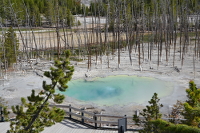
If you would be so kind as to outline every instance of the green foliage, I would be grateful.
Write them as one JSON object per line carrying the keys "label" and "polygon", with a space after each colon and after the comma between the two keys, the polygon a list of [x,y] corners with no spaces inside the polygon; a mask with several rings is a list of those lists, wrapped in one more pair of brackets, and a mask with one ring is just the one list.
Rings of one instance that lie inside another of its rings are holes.
{"label": "green foliage", "polygon": [[197,88],[195,83],[193,82],[195,81],[190,81],[189,84],[189,89],[186,89],[186,91],[188,99],[186,102],[193,107],[196,106],[200,106],[200,100],[199,102],[200,98],[200,89]]}
{"label": "green foliage", "polygon": [[65,113],[65,111],[59,108],[54,107],[50,109],[48,101],[51,99],[56,103],[58,104],[62,103],[65,97],[63,95],[55,93],[56,89],[60,91],[64,91],[69,87],[66,85],[69,80],[71,80],[74,69],[74,67],[70,65],[69,59],[70,53],[68,50],[65,54],[66,56],[65,58],[61,58],[57,60],[55,60],[54,65],[54,67],[51,67],[49,71],[44,72],[44,76],[45,76],[51,80],[51,83],[49,84],[45,81],[43,81],[43,89],[40,93],[36,94],[34,89],[33,91],[32,89],[32,94],[29,96],[27,98],[29,102],[24,98],[21,98],[22,105],[13,106],[12,109],[14,114],[16,114],[16,118],[13,122],[12,120],[10,125],[11,129],[6,132],[10,133],[17,133],[21,132],[26,133],[38,133],[44,130],[44,127],[47,127],[52,125],[63,120]]}
{"label": "green foliage", "polygon": [[[133,119],[138,125],[140,125],[144,127],[144,129],[139,132],[143,132],[145,133],[149,131],[154,130],[155,127],[154,127],[148,122],[152,120],[156,120],[160,118],[161,118],[162,115],[159,112],[160,107],[163,107],[163,105],[159,103],[160,99],[158,98],[157,93],[154,93],[154,94],[151,100],[149,101],[148,101],[150,105],[150,106],[147,105],[145,109],[142,110],[144,111],[139,114],[144,117],[144,120],[140,120],[139,118],[140,117],[135,115],[134,114]],[[141,124],[146,123],[143,125]]]}
{"label": "green foliage", "polygon": [[[7,110],[7,108],[6,103],[7,103],[4,99],[0,97],[0,107],[4,108],[2,109],[3,113],[4,121],[8,121],[9,120],[9,116],[8,116],[10,112]],[[0,119],[1,119],[1,118],[0,117]]]}
{"label": "green foliage", "polygon": [[[29,25],[34,26],[40,26],[42,25],[44,21],[49,24],[56,24],[57,20],[57,15],[61,23],[66,19],[67,19],[73,15],[71,14],[76,14],[81,13],[81,5],[80,1],[74,0],[5,0],[1,0],[0,3],[0,15],[3,20],[7,20],[11,22],[12,26],[17,26],[16,24],[22,25],[25,26]],[[74,20],[70,18],[71,19],[66,21],[74,21]],[[43,21],[41,20],[45,17],[47,18],[43,20]]]}
{"label": "green foliage", "polygon": [[115,28],[114,24],[114,21],[110,21],[108,29],[109,32],[114,32],[114,26]]}
{"label": "green foliage", "polygon": [[184,110],[183,115],[185,119],[188,119],[185,121],[182,122],[188,125],[195,126],[199,126],[200,124],[200,89],[197,88],[195,83],[193,82],[195,81],[190,81],[189,84],[189,89],[186,89],[186,91],[188,99],[184,104]]}
{"label": "green foliage", "polygon": [[200,129],[199,129],[195,127],[188,126],[183,124],[173,124],[169,122],[159,119],[155,120],[153,120],[149,121],[149,124],[153,127],[155,127],[154,130],[155,128],[154,132],[161,133],[199,133],[200,131]]}
{"label": "green foliage", "polygon": [[[0,15],[3,20],[7,20],[11,22],[13,26],[16,26],[16,22],[20,25],[27,26],[27,24],[33,26],[42,26],[44,22],[52,25],[56,23],[59,18],[60,24],[68,18],[73,15],[81,14],[97,16],[106,16],[108,13],[110,17],[109,20],[109,24],[112,24],[112,21],[115,22],[118,10],[119,8],[119,12],[121,20],[128,24],[133,22],[132,18],[136,19],[140,21],[141,14],[148,19],[148,17],[155,17],[156,14],[161,16],[166,13],[166,10],[163,10],[163,6],[166,6],[170,11],[169,13],[173,14],[172,18],[184,13],[177,11],[183,7],[187,7],[187,14],[194,14],[198,13],[198,8],[199,10],[200,5],[198,0],[192,0],[188,1],[184,0],[169,0],[166,4],[166,1],[158,0],[120,0],[122,1],[116,0],[104,0],[100,1],[98,0],[92,1],[89,8],[86,6],[81,4],[81,0],[0,0]],[[70,16],[67,12],[68,9],[70,12]],[[149,21],[143,20],[147,23]],[[42,19],[45,17],[47,19]],[[111,29],[112,31],[112,26]]]}
{"label": "green foliage", "polygon": [[81,23],[78,19],[77,26],[80,26],[81,24]]}
{"label": "green foliage", "polygon": [[141,114],[144,118],[145,116],[146,121],[157,119],[162,117],[160,116],[162,116],[159,112],[160,107],[164,107],[163,106],[162,104],[159,104],[160,99],[158,97],[157,93],[154,93],[154,94],[151,100],[149,101],[148,101],[150,105],[151,106],[146,106],[146,109],[143,109],[143,112]]}
{"label": "green foliage", "polygon": [[96,16],[100,15],[101,16],[105,16],[107,13],[107,7],[106,3],[100,2],[102,1],[99,1],[95,2],[91,2],[90,5],[89,11],[91,15],[92,15],[92,14]]}
{"label": "green foliage", "polygon": [[3,111],[4,121],[9,121],[9,116],[10,112],[8,111],[8,107],[7,106],[3,106]]}
{"label": "green foliage", "polygon": [[153,132],[162,133],[199,133],[200,131],[199,127],[200,123],[200,96],[200,89],[197,88],[195,83],[193,82],[195,81],[190,81],[189,84],[189,89],[186,89],[186,91],[188,99],[184,104],[178,100],[176,105],[174,105],[171,115],[172,118],[171,122],[177,122],[175,119],[177,114],[182,113],[182,114],[186,120],[182,121],[183,124],[175,124],[159,119],[162,117],[159,113],[159,107],[162,107],[162,104],[158,104],[159,100],[156,93],[155,92],[153,98],[148,102],[153,105],[150,106],[146,106],[146,109],[143,109],[143,112],[139,114],[145,117],[143,121],[139,119],[139,116],[133,115],[133,120],[139,125],[144,127],[145,128],[139,132],[150,133],[155,133]]}
{"label": "green foliage", "polygon": [[19,42],[17,38],[13,28],[11,27],[10,27],[5,35],[5,39],[3,45],[0,46],[0,56],[1,60],[4,64],[7,63],[8,63],[8,66],[10,66],[17,61],[17,56],[19,52],[18,53],[19,46]]}

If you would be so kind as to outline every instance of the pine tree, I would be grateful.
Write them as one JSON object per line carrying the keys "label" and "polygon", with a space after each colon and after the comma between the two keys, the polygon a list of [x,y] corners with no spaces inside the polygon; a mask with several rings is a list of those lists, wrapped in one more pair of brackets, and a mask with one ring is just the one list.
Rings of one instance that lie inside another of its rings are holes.
{"label": "pine tree", "polygon": [[[7,102],[5,100],[5,98],[4,100],[1,96],[0,99],[0,108],[2,108],[2,110],[1,109],[0,111],[2,111],[4,120],[4,121],[8,121],[9,117],[8,116],[10,112],[7,110],[7,105],[6,107]],[[1,121],[1,117],[0,119]]]}
{"label": "pine tree", "polygon": [[149,101],[148,101],[150,105],[150,106],[147,105],[145,109],[142,110],[144,111],[139,114],[143,117],[144,117],[144,120],[140,120],[139,117],[140,116],[135,115],[133,116],[133,120],[135,121],[137,125],[139,125],[143,123],[145,123],[144,125],[140,125],[144,127],[144,129],[139,132],[145,132],[143,133],[154,131],[155,129],[156,128],[149,123],[149,122],[153,120],[157,120],[157,119],[161,118],[162,114],[159,113],[160,106],[161,107],[163,107],[163,105],[159,103],[160,99],[159,100],[158,95],[157,93],[153,93],[155,94],[153,95],[151,100]]}
{"label": "pine tree", "polygon": [[19,42],[13,28],[11,27],[10,27],[5,35],[5,40],[2,46],[0,46],[0,57],[2,62],[5,63],[7,62],[8,64],[8,66],[10,66],[17,61],[17,58],[19,46]]}
{"label": "pine tree", "polygon": [[65,115],[65,111],[59,108],[54,107],[52,108],[49,107],[49,101],[51,98],[54,102],[59,104],[63,102],[65,96],[60,94],[56,94],[56,89],[63,92],[64,91],[68,88],[67,83],[70,79],[71,80],[74,69],[74,67],[69,65],[70,64],[69,60],[69,56],[70,54],[68,50],[66,53],[66,58],[60,58],[59,60],[55,60],[54,65],[54,67],[51,67],[49,71],[44,72],[44,76],[45,76],[51,80],[51,84],[47,84],[46,81],[43,81],[43,90],[38,94],[35,93],[35,90],[32,90],[32,94],[28,97],[28,102],[27,103],[25,98],[21,98],[22,105],[13,106],[12,109],[14,114],[16,114],[16,118],[13,122],[12,120],[10,125],[11,129],[6,132],[11,133],[17,133],[21,132],[26,133],[38,133],[44,130],[44,127],[47,127],[52,125],[56,123],[57,122],[61,122],[63,119]]}
{"label": "pine tree", "polygon": [[189,89],[186,89],[186,91],[188,99],[184,104],[184,110],[183,115],[186,120],[187,121],[183,121],[183,123],[191,126],[199,126],[200,124],[200,89],[197,88],[195,83],[193,82],[195,81],[190,81],[189,84]]}

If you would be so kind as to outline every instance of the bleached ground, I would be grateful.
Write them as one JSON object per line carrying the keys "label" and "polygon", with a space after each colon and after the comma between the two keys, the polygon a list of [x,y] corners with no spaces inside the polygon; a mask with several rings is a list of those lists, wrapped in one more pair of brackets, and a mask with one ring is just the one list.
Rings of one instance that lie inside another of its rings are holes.
{"label": "bleached ground", "polygon": [[[143,71],[140,71],[138,64],[138,54],[133,51],[132,56],[133,65],[131,67],[129,59],[128,50],[125,49],[121,51],[121,58],[120,68],[118,68],[117,62],[118,60],[116,52],[114,56],[110,55],[109,57],[105,56],[105,55],[101,57],[103,61],[101,65],[100,61],[100,57],[98,57],[97,65],[94,57],[92,57],[92,68],[88,72],[87,65],[87,60],[80,62],[71,61],[71,63],[76,68],[72,79],[85,78],[85,75],[89,75],[89,80],[95,77],[104,77],[112,75],[134,75],[148,77],[152,77],[160,79],[166,81],[170,81],[175,83],[173,92],[169,96],[160,98],[160,102],[165,106],[161,109],[161,113],[168,114],[172,105],[176,103],[177,100],[186,101],[186,96],[185,89],[188,88],[188,82],[193,79],[197,84],[198,87],[200,87],[200,83],[198,82],[200,79],[200,59],[195,59],[195,72],[194,74],[193,55],[191,51],[193,48],[189,48],[187,53],[184,58],[184,64],[181,68],[181,61],[179,58],[179,53],[177,48],[176,53],[176,57],[175,66],[180,69],[180,73],[176,71],[172,65],[173,54],[171,53],[168,64],[165,60],[165,54],[163,50],[163,57],[159,67],[157,67],[157,51],[155,48],[153,52],[151,66],[154,69],[150,69],[150,64],[147,59],[147,55],[145,53],[145,59],[141,59]],[[8,73],[7,80],[3,82],[1,79],[0,84],[0,96],[4,98],[8,101],[8,105],[13,105],[20,104],[20,97],[25,97],[30,95],[32,89],[35,89],[38,93],[42,88],[42,80],[48,80],[44,77],[37,76],[35,72],[39,74],[44,73],[40,70],[48,70],[51,65],[51,63],[47,61],[40,60],[37,65],[33,65],[33,70],[27,70],[25,74],[19,71]],[[107,114],[132,115],[134,112],[134,110],[143,108],[148,104],[147,101],[141,104],[134,103],[122,106],[115,105],[111,106],[99,106],[93,103],[86,103],[67,97],[64,104],[71,104],[76,107],[90,107],[92,106],[100,110],[106,110],[103,112]],[[107,58],[109,58],[110,68],[108,68],[107,62]],[[145,51],[148,49],[145,47]]]}

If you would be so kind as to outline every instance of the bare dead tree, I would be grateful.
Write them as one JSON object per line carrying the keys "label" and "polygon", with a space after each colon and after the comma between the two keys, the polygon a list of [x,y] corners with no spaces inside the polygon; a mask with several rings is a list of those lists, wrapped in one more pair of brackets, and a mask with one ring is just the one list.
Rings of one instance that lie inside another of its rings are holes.
{"label": "bare dead tree", "polygon": [[60,37],[60,35],[59,28],[60,30],[59,25],[60,27],[59,21],[60,23],[59,14],[59,5],[58,0],[56,0],[56,4],[55,2],[56,6],[56,9],[55,7],[56,11],[56,28],[57,42],[57,56],[59,59],[61,52],[60,54],[61,50]]}
{"label": "bare dead tree", "polygon": [[10,10],[12,17],[13,15],[14,23],[16,23],[18,30],[19,31],[23,46],[25,50],[24,52],[26,55],[27,61],[29,58],[29,57],[26,43],[24,42],[24,38],[20,29],[18,22],[17,16],[15,11],[14,10],[13,6],[11,5],[13,5],[10,0],[9,0]]}

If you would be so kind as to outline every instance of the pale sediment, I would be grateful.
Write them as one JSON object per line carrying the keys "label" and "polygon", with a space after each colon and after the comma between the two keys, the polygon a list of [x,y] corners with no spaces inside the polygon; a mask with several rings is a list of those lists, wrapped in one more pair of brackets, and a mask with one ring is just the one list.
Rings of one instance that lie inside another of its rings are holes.
{"label": "pale sediment", "polygon": [[[87,66],[87,61],[82,61],[84,62],[79,63],[72,61],[71,62],[75,67],[75,71],[72,79],[86,78],[87,74],[87,79],[91,80],[96,77],[104,77],[112,75],[135,75],[145,77],[151,77],[175,83],[173,92],[168,96],[161,98],[161,103],[165,106],[160,110],[165,114],[169,113],[171,106],[176,103],[177,100],[186,101],[186,96],[185,89],[188,88],[188,82],[191,80],[197,81],[196,82],[199,87],[198,81],[200,80],[200,61],[196,59],[196,64],[195,75],[193,71],[192,60],[192,55],[185,58],[184,66],[181,68],[180,64],[180,60],[176,59],[176,65],[180,72],[179,72],[172,66],[172,62],[167,63],[163,60],[160,64],[159,68],[157,69],[156,59],[152,60],[151,65],[151,70],[150,67],[149,62],[144,60],[142,64],[143,71],[139,70],[137,59],[137,55],[132,57],[133,61],[132,67],[129,62],[128,51],[124,51],[121,55],[121,63],[120,68],[118,68],[117,61],[117,57],[110,56],[109,69],[106,60],[108,56],[102,56],[103,62],[102,64],[98,63],[97,64],[93,63],[91,70],[88,71]],[[34,72],[36,71],[42,75],[43,72],[34,68],[34,71],[30,71],[24,75],[21,73],[7,73],[9,74],[7,78],[4,82],[1,79],[0,92],[0,96],[4,98],[8,101],[8,105],[13,105],[20,104],[20,97],[25,97],[30,95],[32,89],[35,89],[38,93],[42,88],[42,80],[48,80],[47,78],[39,76]],[[89,102],[84,102],[67,97],[63,104],[70,105],[77,107],[92,106],[101,110],[105,110],[104,113],[111,114],[115,113],[116,114],[127,115],[131,115],[135,112],[133,111],[138,109],[140,110],[148,104],[147,100],[144,104],[138,104],[133,101],[132,100],[132,104],[126,104],[122,106],[117,105],[109,106],[99,106],[93,103]],[[38,66],[32,66],[36,68]]]}

